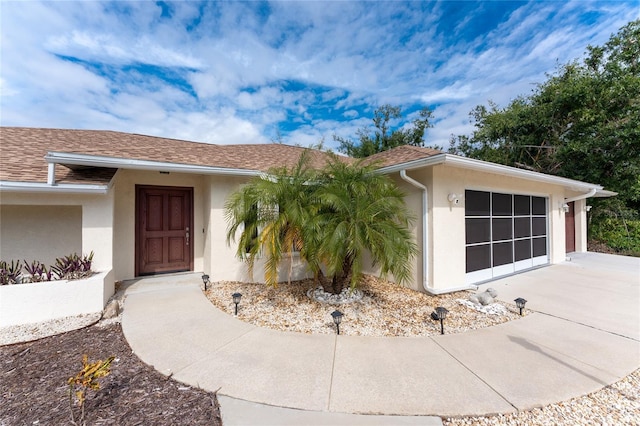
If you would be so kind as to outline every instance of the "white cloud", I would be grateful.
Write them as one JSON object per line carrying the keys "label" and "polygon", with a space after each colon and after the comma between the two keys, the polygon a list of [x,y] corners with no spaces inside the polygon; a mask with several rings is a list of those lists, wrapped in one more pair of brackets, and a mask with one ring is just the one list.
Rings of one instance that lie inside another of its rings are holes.
{"label": "white cloud", "polygon": [[[218,143],[268,142],[284,120],[300,127],[283,135],[285,141],[307,145],[324,138],[327,145],[334,145],[332,134],[354,138],[357,129],[368,125],[374,108],[387,102],[405,107],[421,103],[434,105],[434,128],[428,130],[429,142],[447,145],[450,134],[470,133],[469,112],[474,106],[492,100],[503,106],[516,96],[527,93],[560,63],[581,56],[587,44],[600,44],[639,13],[632,2],[533,2],[519,4],[503,21],[473,37],[483,5],[461,2],[454,7],[469,9],[458,21],[449,20],[448,10],[453,3],[403,2],[278,2],[266,4],[249,2],[170,2],[169,17],[162,17],[162,8],[151,2],[5,2],[2,6],[0,95],[3,125],[105,128]],[[598,17],[589,25],[579,21],[586,10]],[[147,75],[140,64],[156,67]],[[331,111],[331,118],[318,111]],[[76,63],[60,57],[77,58]]]}

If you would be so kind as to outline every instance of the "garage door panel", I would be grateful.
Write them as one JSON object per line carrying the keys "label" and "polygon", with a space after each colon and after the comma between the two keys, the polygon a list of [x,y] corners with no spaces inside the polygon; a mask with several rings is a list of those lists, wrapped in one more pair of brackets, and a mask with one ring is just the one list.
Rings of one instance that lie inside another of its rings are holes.
{"label": "garage door panel", "polygon": [[494,193],[492,195],[492,216],[512,216],[512,195],[508,194]]}
{"label": "garage door panel", "polygon": [[490,216],[491,212],[491,200],[489,192],[473,191],[467,191],[465,194],[465,216]]}
{"label": "garage door panel", "polygon": [[502,265],[509,264],[513,263],[513,242],[503,242],[501,243],[496,243],[492,244],[493,256],[493,265],[494,267]]}
{"label": "garage door panel", "polygon": [[486,218],[468,218],[465,220],[466,226],[466,244],[473,244],[487,242],[491,241],[491,224],[490,219]]}
{"label": "garage door panel", "polygon": [[533,217],[532,220],[532,232],[533,236],[542,236],[546,235],[547,230],[546,223],[546,217]]}
{"label": "garage door panel", "polygon": [[514,195],[514,216],[529,216],[531,213],[531,197],[529,196],[518,195]]}
{"label": "garage door panel", "polygon": [[466,248],[467,263],[466,270],[467,273],[485,269],[491,268],[491,249],[490,244],[485,244],[487,245],[471,246]]}
{"label": "garage door panel", "polygon": [[514,220],[514,238],[525,238],[531,236],[531,217],[515,217]]}
{"label": "garage door panel", "polygon": [[542,215],[546,216],[547,212],[546,205],[546,198],[540,197],[532,197],[532,214],[535,215]]}
{"label": "garage door panel", "polygon": [[532,258],[531,242],[530,238],[525,240],[518,240],[514,242],[514,253],[515,261],[517,262],[523,260]]}
{"label": "garage door panel", "polygon": [[534,238],[533,241],[533,257],[537,257],[544,256],[547,254],[547,239],[545,238]]}
{"label": "garage door panel", "polygon": [[513,238],[513,224],[511,218],[499,218],[497,219],[492,219],[492,240],[495,241],[505,240],[509,240]]}

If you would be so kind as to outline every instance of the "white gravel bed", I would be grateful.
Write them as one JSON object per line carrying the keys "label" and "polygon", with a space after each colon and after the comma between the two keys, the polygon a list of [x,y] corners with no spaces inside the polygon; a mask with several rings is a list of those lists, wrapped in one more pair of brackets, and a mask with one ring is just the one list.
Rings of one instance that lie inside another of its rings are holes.
{"label": "white gravel bed", "polygon": [[310,334],[330,334],[336,331],[331,315],[334,310],[340,310],[344,314],[340,328],[341,334],[368,336],[426,336],[440,333],[440,323],[431,319],[430,315],[439,305],[450,311],[444,323],[445,334],[460,333],[469,330],[487,327],[520,318],[518,309],[513,305],[496,302],[491,309],[478,310],[463,303],[467,300],[471,292],[459,292],[437,296],[431,296],[370,276],[365,276],[359,288],[363,293],[362,300],[353,303],[337,305],[324,304],[311,300],[307,295],[308,290],[317,288],[312,279],[280,284],[276,289],[260,283],[246,283],[225,281],[212,283],[206,293],[209,300],[218,308],[233,315],[235,308],[231,296],[235,291],[242,294],[238,315],[239,319],[258,326],[284,331],[292,331]]}
{"label": "white gravel bed", "polygon": [[564,426],[585,425],[640,425],[640,370],[637,370],[625,378],[596,392],[567,401],[548,405],[543,407],[511,414],[482,417],[448,418],[443,420],[444,426],[489,425],[506,425],[511,426],[534,425],[560,425]]}
{"label": "white gravel bed", "polygon": [[65,317],[49,321],[20,325],[4,327],[0,327],[0,345],[4,345],[35,340],[54,335],[82,328],[90,325],[98,321],[101,318],[102,312],[96,313]]}

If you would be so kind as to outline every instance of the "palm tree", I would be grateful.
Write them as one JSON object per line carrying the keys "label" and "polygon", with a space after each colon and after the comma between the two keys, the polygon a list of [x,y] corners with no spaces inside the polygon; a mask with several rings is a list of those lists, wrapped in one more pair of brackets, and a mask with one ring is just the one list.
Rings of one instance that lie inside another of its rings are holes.
{"label": "palm tree", "polygon": [[235,241],[237,233],[241,229],[236,256],[247,261],[251,272],[257,256],[263,254],[265,258],[265,280],[268,285],[277,285],[279,267],[285,255],[295,249],[327,291],[338,294],[346,285],[355,288],[362,275],[364,256],[369,253],[375,265],[379,265],[383,275],[391,273],[399,283],[409,280],[411,274],[410,263],[418,250],[408,229],[412,218],[404,202],[404,195],[388,177],[375,173],[372,165],[365,166],[362,161],[351,165],[334,156],[322,171],[316,172],[309,168],[307,155],[303,155],[297,166],[290,170],[282,168],[272,170],[268,175],[255,178],[230,196],[225,205],[226,217],[229,224],[227,242]]}
{"label": "palm tree", "polygon": [[310,235],[314,203],[310,201],[316,173],[308,167],[309,159],[305,151],[296,166],[290,170],[284,167],[272,169],[267,175],[258,176],[230,196],[225,204],[225,215],[228,223],[227,242],[235,241],[237,233],[241,228],[236,256],[248,263],[252,275],[256,257],[265,254],[265,282],[276,287],[278,280],[278,270],[282,260],[288,253],[291,261],[294,251],[299,251],[313,272],[318,270],[318,263],[312,254],[308,254],[308,248],[304,246],[303,241],[312,241],[317,239]]}
{"label": "palm tree", "polygon": [[379,265],[383,276],[391,272],[399,284],[411,279],[411,259],[417,254],[417,247],[408,228],[413,219],[404,202],[404,195],[389,177],[376,173],[373,165],[364,165],[363,160],[351,165],[334,158],[323,171],[324,181],[318,187],[316,195],[321,206],[320,219],[323,231],[319,249],[328,275],[331,279],[331,292],[338,294],[345,286],[356,287],[362,275],[364,255],[370,253],[374,266]]}

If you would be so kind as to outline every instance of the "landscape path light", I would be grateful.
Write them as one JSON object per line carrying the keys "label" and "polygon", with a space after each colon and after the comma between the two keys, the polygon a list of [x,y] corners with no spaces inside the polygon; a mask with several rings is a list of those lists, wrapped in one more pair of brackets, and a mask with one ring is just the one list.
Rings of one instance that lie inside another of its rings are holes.
{"label": "landscape path light", "polygon": [[435,311],[438,319],[440,320],[441,328],[441,334],[444,335],[444,331],[443,322],[447,315],[449,311],[445,308],[443,307],[437,307]]}
{"label": "landscape path light", "polygon": [[206,291],[208,287],[209,281],[209,275],[205,274],[203,274],[202,277],[201,276],[204,286],[204,290]]}
{"label": "landscape path light", "polygon": [[522,317],[523,313],[523,310],[527,302],[528,301],[522,298],[518,298],[514,300],[514,301],[519,309],[520,310],[520,314]]}
{"label": "landscape path light", "polygon": [[235,304],[235,314],[237,317],[238,311],[238,304],[240,303],[242,295],[242,294],[237,292],[232,295],[233,301]]}
{"label": "landscape path light", "polygon": [[338,336],[340,333],[340,324],[342,320],[343,314],[343,313],[337,310],[335,310],[335,311],[331,313],[331,315],[336,326]]}

